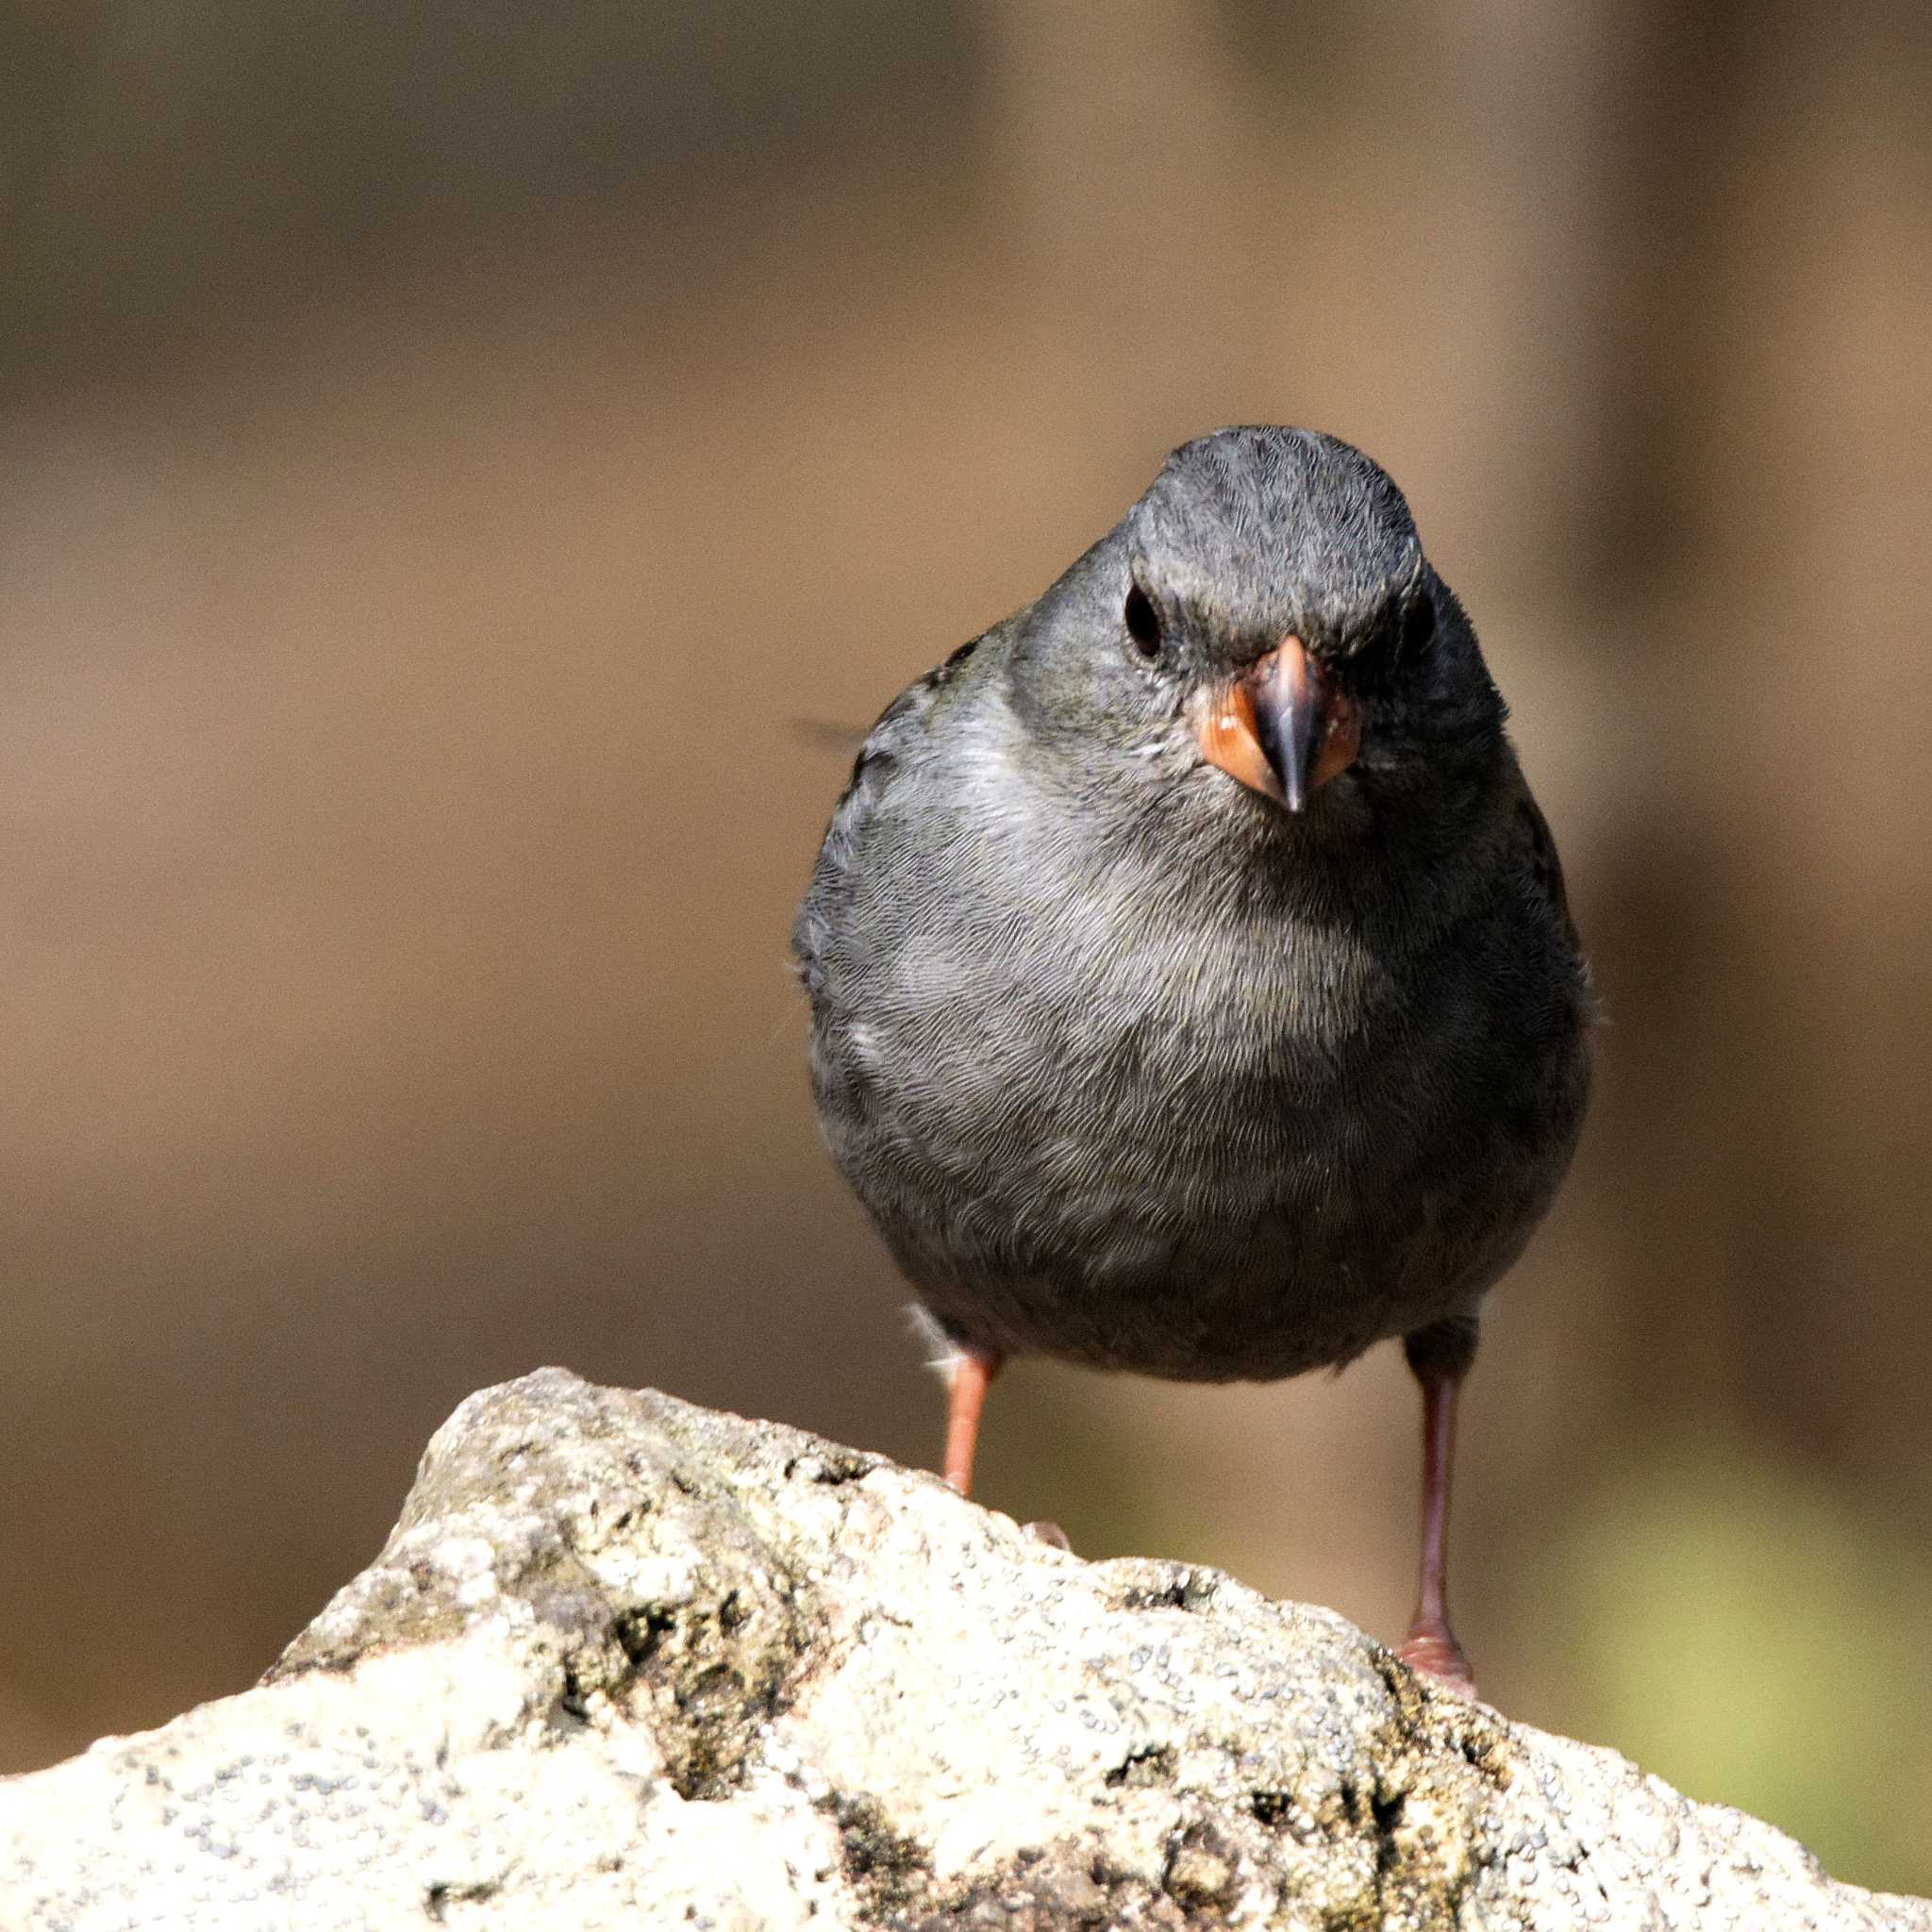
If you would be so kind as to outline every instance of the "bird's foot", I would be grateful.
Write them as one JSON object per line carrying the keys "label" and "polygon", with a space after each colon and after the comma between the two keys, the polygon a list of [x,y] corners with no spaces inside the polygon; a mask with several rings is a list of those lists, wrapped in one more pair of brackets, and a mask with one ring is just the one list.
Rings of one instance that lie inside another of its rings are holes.
{"label": "bird's foot", "polygon": [[1038,1520],[1023,1524],[1024,1533],[1047,1546],[1071,1553],[1071,1543],[1066,1532],[1058,1524],[1048,1520]]}
{"label": "bird's foot", "polygon": [[1472,1667],[1447,1622],[1439,1617],[1419,1617],[1394,1654],[1407,1667],[1433,1679],[1441,1689],[1472,1701],[1476,1695]]}

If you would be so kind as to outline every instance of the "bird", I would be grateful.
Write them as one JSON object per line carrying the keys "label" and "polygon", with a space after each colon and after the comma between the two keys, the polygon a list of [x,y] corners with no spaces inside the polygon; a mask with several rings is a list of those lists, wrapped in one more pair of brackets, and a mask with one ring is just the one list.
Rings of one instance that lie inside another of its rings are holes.
{"label": "bird", "polygon": [[1424,1497],[1416,1613],[1395,1654],[1457,1693],[1474,1695],[1474,1672],[1450,1623],[1445,1584],[1449,1491],[1459,1392],[1475,1354],[1483,1297],[1517,1259],[1568,1170],[1588,1101],[1594,1002],[1555,844],[1506,729],[1507,711],[1463,606],[1428,561],[1404,494],[1371,457],[1315,430],[1249,425],[1181,444],[1122,519],[1033,602],[964,644],[894,699],[866,739],[827,828],[793,932],[793,958],[809,1002],[809,1080],[825,1141],[942,1341],[949,1399],[942,1474],[968,1493],[986,1393],[1005,1361],[1024,1356],[1189,1382],[1272,1381],[1349,1363],[1382,1340],[1399,1340],[1422,1394]]}

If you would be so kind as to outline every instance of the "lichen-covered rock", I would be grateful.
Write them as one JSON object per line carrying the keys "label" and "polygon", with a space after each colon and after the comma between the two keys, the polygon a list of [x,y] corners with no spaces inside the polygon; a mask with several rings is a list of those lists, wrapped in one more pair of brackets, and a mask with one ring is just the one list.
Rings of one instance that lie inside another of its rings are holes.
{"label": "lichen-covered rock", "polygon": [[40,1927],[605,1927],[1082,1926],[1890,1928],[1932,1932],[1932,1908],[1832,1884],[1800,1847],[1754,1819],[1690,1802],[1613,1755],[1539,1734],[1428,1689],[1338,1616],[1265,1599],[1217,1574],[1148,1561],[1082,1563],[922,1476],[795,1432],[545,1371],[470,1398],[436,1437],[390,1544],[251,1690],[0,1788],[0,1924]]}

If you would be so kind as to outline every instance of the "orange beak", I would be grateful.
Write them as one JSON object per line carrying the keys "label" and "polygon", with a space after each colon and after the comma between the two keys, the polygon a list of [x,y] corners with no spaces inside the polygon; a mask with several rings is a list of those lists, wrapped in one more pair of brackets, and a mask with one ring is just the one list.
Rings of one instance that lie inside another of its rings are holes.
{"label": "orange beak", "polygon": [[1293,812],[1300,812],[1309,794],[1353,762],[1360,746],[1360,722],[1357,706],[1339,691],[1298,639],[1290,635],[1228,685],[1211,693],[1200,715],[1197,731],[1204,757],[1235,778]]}

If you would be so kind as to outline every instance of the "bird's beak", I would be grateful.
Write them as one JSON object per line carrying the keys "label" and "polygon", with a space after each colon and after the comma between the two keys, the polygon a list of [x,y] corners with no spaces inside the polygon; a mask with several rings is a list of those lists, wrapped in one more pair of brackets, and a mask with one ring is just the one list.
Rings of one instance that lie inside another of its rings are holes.
{"label": "bird's beak", "polygon": [[1211,693],[1200,715],[1197,731],[1204,757],[1242,783],[1297,813],[1313,791],[1353,762],[1360,744],[1358,710],[1309,655],[1299,639],[1290,635],[1233,681]]}

